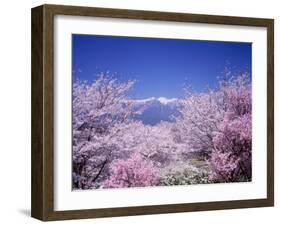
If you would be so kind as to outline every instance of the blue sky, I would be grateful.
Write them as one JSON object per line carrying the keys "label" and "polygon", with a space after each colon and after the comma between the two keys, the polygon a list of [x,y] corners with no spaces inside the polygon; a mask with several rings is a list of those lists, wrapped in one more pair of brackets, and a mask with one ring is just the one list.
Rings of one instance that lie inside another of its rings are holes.
{"label": "blue sky", "polygon": [[74,79],[86,80],[91,81],[95,80],[98,73],[108,71],[113,74],[121,81],[125,81],[133,79],[137,81],[130,95],[135,98],[161,97],[174,98],[181,98],[184,94],[182,89],[184,85],[191,85],[194,90],[198,92],[204,92],[207,86],[215,87],[217,81],[217,77],[221,76],[226,67],[233,73],[246,72],[251,73],[251,60],[252,51],[251,43],[205,41],[189,40],[146,38],[139,38],[108,36],[84,35],[73,34],[72,39],[72,67]]}

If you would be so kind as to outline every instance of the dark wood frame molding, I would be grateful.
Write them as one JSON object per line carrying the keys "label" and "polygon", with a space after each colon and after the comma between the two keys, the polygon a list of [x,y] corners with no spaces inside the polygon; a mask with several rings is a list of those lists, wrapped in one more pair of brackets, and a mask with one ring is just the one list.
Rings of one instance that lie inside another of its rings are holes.
{"label": "dark wood frame molding", "polygon": [[[269,19],[253,18],[191,14],[130,10],[102,8],[80,7],[72,6],[50,5],[43,5],[32,9],[32,171],[32,188],[31,213],[32,217],[45,221],[54,220],[76,219],[120,216],[169,213],[195,211],[258,207],[274,206],[274,19]],[[210,202],[200,203],[187,203],[163,205],[114,208],[61,211],[54,211],[54,184],[53,180],[54,176],[53,163],[53,130],[54,118],[53,114],[54,108],[53,102],[54,94],[53,78],[54,74],[53,69],[53,53],[54,15],[88,16],[149,20],[186,22],[248,26],[263,27],[267,28],[267,198],[247,200]]]}

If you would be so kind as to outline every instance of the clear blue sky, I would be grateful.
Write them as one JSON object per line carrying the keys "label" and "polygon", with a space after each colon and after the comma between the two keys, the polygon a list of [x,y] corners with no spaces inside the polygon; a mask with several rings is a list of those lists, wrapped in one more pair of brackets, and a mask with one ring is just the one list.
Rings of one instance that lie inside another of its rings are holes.
{"label": "clear blue sky", "polygon": [[72,38],[72,67],[74,79],[86,80],[91,81],[95,80],[98,73],[108,71],[116,76],[121,81],[125,81],[131,79],[138,80],[130,95],[136,98],[158,97],[179,98],[183,96],[183,85],[191,85],[195,91],[200,92],[206,90],[206,86],[214,87],[217,81],[217,77],[222,75],[223,71],[227,66],[234,74],[246,71],[251,74],[251,60],[252,51],[251,43],[204,41],[149,38],[139,38],[108,36],[82,35],[74,34]]}

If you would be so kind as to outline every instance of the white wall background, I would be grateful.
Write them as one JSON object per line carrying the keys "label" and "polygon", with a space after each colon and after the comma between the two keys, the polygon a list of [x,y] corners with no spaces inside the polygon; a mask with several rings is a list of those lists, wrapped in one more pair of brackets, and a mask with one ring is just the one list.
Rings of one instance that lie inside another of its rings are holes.
{"label": "white wall background", "polygon": [[0,11],[0,104],[0,134],[1,140],[0,151],[1,155],[0,160],[0,225],[40,225],[44,223],[29,217],[30,213],[30,139],[30,107],[31,103],[30,98],[31,85],[30,72],[30,8],[44,3],[57,4],[64,4],[120,8],[152,10],[208,14],[255,17],[266,17],[275,19],[275,136],[275,191],[276,199],[274,208],[263,208],[215,211],[143,216],[96,219],[73,221],[52,222],[51,225],[115,225],[175,225],[226,225],[277,225],[281,223],[280,215],[281,207],[281,178],[280,156],[281,141],[279,137],[281,133],[281,124],[279,115],[281,114],[281,105],[277,98],[281,95],[280,65],[281,41],[281,18],[279,1],[269,0],[264,1],[238,0],[233,1],[225,0],[150,0],[133,1],[129,0],[67,0],[33,1],[29,0],[21,1],[10,0],[1,2]]}

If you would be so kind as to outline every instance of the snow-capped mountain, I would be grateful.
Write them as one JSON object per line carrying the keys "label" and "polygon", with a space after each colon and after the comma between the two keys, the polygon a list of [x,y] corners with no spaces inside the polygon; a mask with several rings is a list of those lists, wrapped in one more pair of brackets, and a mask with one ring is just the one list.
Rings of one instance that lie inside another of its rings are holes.
{"label": "snow-capped mountain", "polygon": [[174,122],[174,117],[179,115],[179,109],[181,105],[180,100],[176,98],[172,98],[160,97],[158,98],[154,97],[150,97],[152,98],[134,100],[134,105],[136,110],[140,110],[142,113],[138,115],[135,116],[135,119],[140,120],[145,124],[154,125],[162,121]]}
{"label": "snow-capped mountain", "polygon": [[178,99],[177,98],[173,98],[159,97],[160,98],[153,97],[149,97],[151,98],[143,99],[137,99],[133,101],[137,104],[145,104],[153,102],[159,102],[164,105],[165,105],[178,102]]}

